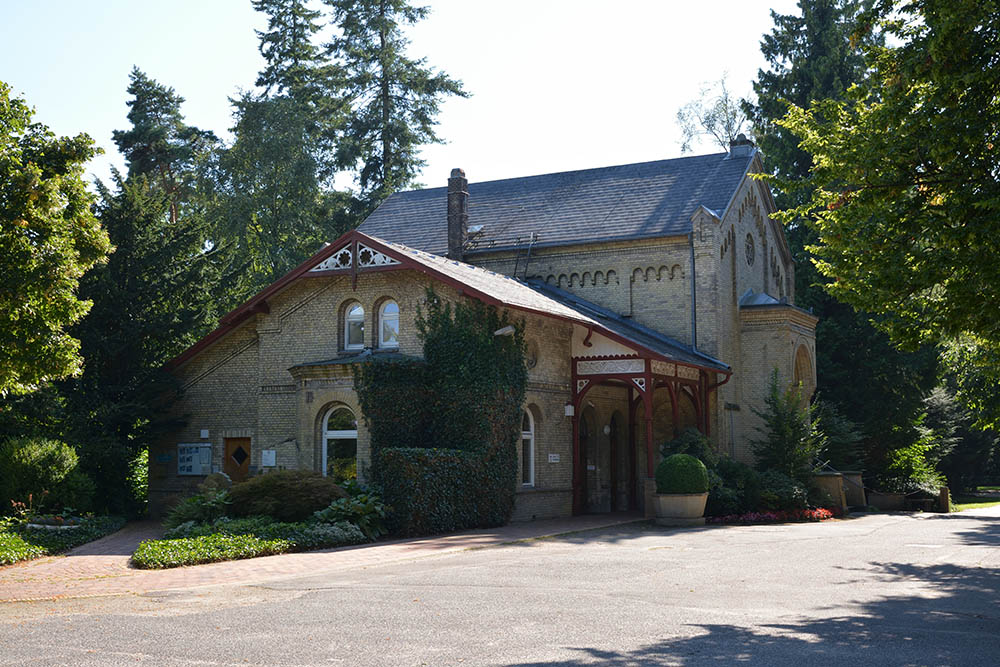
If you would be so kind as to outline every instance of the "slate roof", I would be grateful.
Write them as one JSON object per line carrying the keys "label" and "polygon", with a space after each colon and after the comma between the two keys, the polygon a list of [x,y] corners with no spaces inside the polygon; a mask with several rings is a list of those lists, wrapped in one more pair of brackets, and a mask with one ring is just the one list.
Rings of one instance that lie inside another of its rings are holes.
{"label": "slate roof", "polygon": [[526,281],[396,243],[369,236],[372,240],[404,255],[412,261],[462,284],[503,305],[557,317],[606,330],[626,341],[673,360],[729,373],[730,366],[709,355],[701,353],[669,337],[631,321],[575,295],[537,280]]}
{"label": "slate roof", "polygon": [[[507,247],[526,241],[534,231],[539,237],[536,247],[588,242],[682,235],[690,232],[690,218],[698,205],[723,213],[754,157],[753,150],[749,156],[732,158],[723,153],[469,184],[469,226],[484,225],[483,232],[468,252]],[[438,254],[447,253],[447,187],[398,192],[381,204],[358,229],[369,235],[388,238],[416,249]]]}

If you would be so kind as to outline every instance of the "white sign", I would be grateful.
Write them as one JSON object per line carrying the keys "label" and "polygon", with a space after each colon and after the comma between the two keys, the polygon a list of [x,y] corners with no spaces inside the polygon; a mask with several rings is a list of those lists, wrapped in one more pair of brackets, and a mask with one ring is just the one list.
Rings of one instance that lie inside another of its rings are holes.
{"label": "white sign", "polygon": [[276,466],[276,450],[261,450],[261,467],[272,467]]}
{"label": "white sign", "polygon": [[550,453],[549,455],[548,453],[548,462],[551,463],[559,463],[560,461],[560,454],[555,453],[557,454]]}

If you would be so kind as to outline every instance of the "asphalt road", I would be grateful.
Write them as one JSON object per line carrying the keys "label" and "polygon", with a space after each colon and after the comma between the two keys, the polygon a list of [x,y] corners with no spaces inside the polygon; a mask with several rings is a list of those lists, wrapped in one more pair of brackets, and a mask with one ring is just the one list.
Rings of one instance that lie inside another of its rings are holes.
{"label": "asphalt road", "polygon": [[252,585],[232,585],[140,595],[0,605],[0,665],[456,665],[647,665],[1000,665],[1000,511],[953,515],[882,515],[818,524],[673,530],[640,524],[340,572]]}

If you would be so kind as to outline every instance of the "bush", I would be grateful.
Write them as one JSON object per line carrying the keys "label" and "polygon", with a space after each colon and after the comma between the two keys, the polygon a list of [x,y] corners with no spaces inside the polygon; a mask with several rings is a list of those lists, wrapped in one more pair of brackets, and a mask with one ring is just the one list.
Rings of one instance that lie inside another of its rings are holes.
{"label": "bush", "polygon": [[231,502],[228,491],[223,490],[214,492],[208,492],[191,496],[182,500],[168,511],[163,521],[164,527],[170,529],[185,523],[209,523],[213,522],[226,514],[227,508]]}
{"label": "bush", "polygon": [[657,493],[666,494],[680,494],[703,493],[709,490],[709,479],[707,470],[704,464],[693,456],[686,454],[675,454],[662,460],[655,471]]}
{"label": "bush", "polygon": [[357,526],[344,522],[333,524],[294,522],[276,522],[265,516],[231,520],[223,518],[212,524],[184,523],[168,532],[164,540],[145,540],[131,557],[134,564],[140,568],[157,569],[221,561],[242,559],[302,550],[359,544],[368,540]]}
{"label": "bush", "polygon": [[228,513],[236,518],[258,515],[267,515],[279,521],[293,522],[303,520],[311,516],[313,512],[323,509],[336,499],[346,497],[346,492],[331,479],[311,471],[281,471],[250,478],[244,482],[234,484],[229,493],[231,502]]}
{"label": "bush", "polygon": [[760,497],[760,507],[767,510],[778,511],[798,510],[806,508],[808,495],[805,487],[794,479],[775,470],[769,470],[760,475],[760,480],[762,487]]}
{"label": "bush", "polygon": [[661,454],[664,459],[679,453],[687,454],[701,460],[707,468],[712,469],[718,464],[720,458],[707,437],[695,428],[687,428],[679,436],[661,445]]}
{"label": "bush", "polygon": [[12,508],[11,501],[26,501],[29,495],[33,496],[36,502],[52,507],[72,506],[85,510],[90,510],[95,490],[93,483],[78,467],[78,458],[74,448],[57,440],[29,437],[7,439],[0,447],[0,489],[3,495],[1,512],[8,513]]}
{"label": "bush", "polygon": [[936,496],[940,488],[946,484],[944,479],[927,460],[926,455],[930,446],[925,437],[909,446],[893,450],[888,453],[888,462],[883,472],[876,477],[879,490],[892,493],[903,493],[907,494],[920,492],[932,496]]}
{"label": "bush", "polygon": [[86,517],[73,529],[61,530],[31,529],[21,525],[15,526],[9,525],[5,528],[0,528],[0,565],[5,565],[21,561],[59,553],[117,531],[125,524],[124,520],[118,517]]}
{"label": "bush", "polygon": [[508,480],[505,475],[491,478],[487,475],[488,466],[483,463],[483,454],[449,449],[385,448],[375,453],[373,467],[379,471],[379,480],[385,502],[393,508],[388,521],[390,530],[406,535],[424,535],[455,531],[475,527],[504,525],[509,513],[502,491],[495,488]]}
{"label": "bush", "polygon": [[388,509],[377,494],[371,493],[361,493],[333,501],[326,509],[315,512],[313,518],[318,522],[330,524],[341,522],[348,522],[357,526],[368,539],[374,540],[386,532],[385,521],[388,515]]}

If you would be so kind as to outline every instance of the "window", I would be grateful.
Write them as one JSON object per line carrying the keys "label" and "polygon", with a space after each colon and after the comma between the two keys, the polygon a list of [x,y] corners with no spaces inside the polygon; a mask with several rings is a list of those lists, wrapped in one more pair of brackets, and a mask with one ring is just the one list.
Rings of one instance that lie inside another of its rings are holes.
{"label": "window", "polygon": [[364,320],[365,314],[364,309],[359,303],[353,303],[347,307],[345,321],[345,349],[364,349]]}
{"label": "window", "polygon": [[529,410],[525,410],[522,419],[521,446],[521,483],[525,486],[534,486],[534,476],[535,442],[533,418]]}
{"label": "window", "polygon": [[339,483],[357,478],[357,423],[352,411],[342,405],[331,408],[324,417],[322,435],[322,453],[321,467],[323,476],[329,476]]}
{"label": "window", "polygon": [[399,330],[399,308],[397,303],[391,300],[385,302],[381,307],[379,313],[379,348],[398,348],[399,344],[398,340]]}

